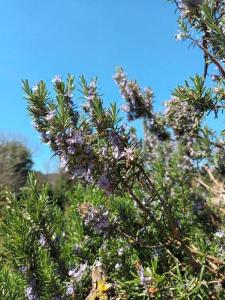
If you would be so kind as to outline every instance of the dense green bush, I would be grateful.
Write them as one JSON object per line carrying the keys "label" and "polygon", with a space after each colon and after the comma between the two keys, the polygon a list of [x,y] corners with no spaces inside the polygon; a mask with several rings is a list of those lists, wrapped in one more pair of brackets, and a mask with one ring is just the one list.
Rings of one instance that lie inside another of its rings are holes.
{"label": "dense green bush", "polygon": [[[49,198],[47,185],[40,191],[35,177],[31,175],[27,187],[23,190],[23,195],[19,201],[11,194],[11,206],[6,215],[0,231],[1,245],[1,261],[0,282],[2,299],[59,299],[85,299],[91,291],[91,272],[97,264],[102,267],[107,276],[99,290],[102,288],[102,298],[107,291],[108,297],[98,299],[147,299],[151,297],[155,299],[208,299],[214,295],[222,300],[224,296],[223,287],[220,282],[210,270],[214,268],[213,261],[208,265],[208,260],[214,258],[216,263],[221,262],[220,273],[225,269],[224,237],[224,232],[219,229],[225,217],[213,224],[211,218],[213,212],[198,194],[193,195],[189,188],[185,183],[177,185],[174,190],[174,200],[176,204],[176,215],[180,227],[199,250],[198,260],[200,267],[196,269],[189,265],[185,252],[171,237],[165,227],[161,233],[151,219],[139,212],[131,199],[128,195],[113,197],[106,197],[99,189],[85,188],[79,185],[65,195],[69,205],[65,211],[61,210],[55,201]],[[160,207],[155,207],[154,216],[160,216],[161,211]]]}

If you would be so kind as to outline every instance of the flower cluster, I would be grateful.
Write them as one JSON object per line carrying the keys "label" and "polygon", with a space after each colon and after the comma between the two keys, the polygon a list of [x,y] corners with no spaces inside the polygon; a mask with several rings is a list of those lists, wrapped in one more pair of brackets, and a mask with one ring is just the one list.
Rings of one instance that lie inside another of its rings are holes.
{"label": "flower cluster", "polygon": [[127,112],[128,118],[130,120],[132,120],[144,117],[150,117],[151,115],[152,107],[153,91],[149,88],[144,89],[143,93],[136,81],[130,80],[128,80],[126,75],[122,68],[118,68],[114,77],[115,80],[120,89],[122,95],[126,102],[127,103],[122,106],[123,111]]}
{"label": "flower cluster", "polygon": [[173,129],[178,138],[184,135],[194,136],[199,130],[202,120],[206,111],[213,110],[214,106],[212,96],[211,89],[206,89],[204,86],[204,80],[200,76],[196,75],[196,77],[190,79],[193,85],[193,89],[186,81],[184,86],[180,86],[172,93],[173,97],[165,103],[167,108],[165,112],[166,123]]}
{"label": "flower cluster", "polygon": [[70,296],[75,294],[76,293],[76,289],[77,285],[81,282],[83,276],[88,266],[87,265],[87,261],[86,263],[82,263],[75,268],[70,270],[69,269],[68,275],[70,276],[71,280],[71,281],[67,283],[66,288],[66,295],[68,295]]}
{"label": "flower cluster", "polygon": [[104,235],[108,235],[113,229],[115,227],[113,223],[110,221],[109,216],[109,211],[104,208],[105,207],[100,207],[94,208],[91,204],[87,203],[79,205],[78,210],[80,215],[83,220],[85,225],[91,227],[96,233]]}
{"label": "flower cluster", "polygon": [[166,112],[166,118],[167,122],[173,129],[178,138],[186,134],[194,135],[198,130],[202,116],[202,112],[197,110],[191,105],[186,101],[182,101],[179,99],[174,97],[166,103],[167,108],[168,108]]}
{"label": "flower cluster", "polygon": [[49,95],[43,82],[38,84],[34,92],[26,80],[24,83],[24,89],[27,94],[27,98],[29,103],[29,109],[35,124],[36,129],[41,133],[43,141],[49,145],[52,149],[60,158],[60,164],[62,169],[70,174],[72,179],[78,179],[90,184],[95,183],[104,190],[106,194],[110,194],[118,184],[118,175],[123,176],[136,161],[137,154],[134,148],[134,141],[131,136],[131,132],[123,125],[119,125],[118,112],[115,105],[112,105],[110,110],[103,108],[103,104],[100,96],[97,91],[96,80],[93,80],[88,84],[82,76],[81,80],[82,92],[85,99],[83,107],[85,115],[81,117],[79,113],[75,108],[72,101],[72,92],[74,88],[73,81],[73,77],[69,76],[66,84],[62,81],[61,77],[57,76],[54,80],[54,86],[56,93],[56,101],[49,100]]}
{"label": "flower cluster", "polygon": [[137,271],[140,281],[140,283],[143,287],[148,294],[148,292],[150,287],[153,282],[153,278],[151,276],[147,276],[145,273],[145,271],[142,265],[141,265],[138,263],[140,262],[136,263],[136,267]]}
{"label": "flower cluster", "polygon": [[40,245],[43,246],[43,247],[47,245],[47,240],[44,234],[40,234],[39,241]]}
{"label": "flower cluster", "polygon": [[25,296],[27,300],[37,300],[40,298],[37,296],[36,289],[36,280],[34,279],[32,279],[29,285],[26,289],[25,292]]}

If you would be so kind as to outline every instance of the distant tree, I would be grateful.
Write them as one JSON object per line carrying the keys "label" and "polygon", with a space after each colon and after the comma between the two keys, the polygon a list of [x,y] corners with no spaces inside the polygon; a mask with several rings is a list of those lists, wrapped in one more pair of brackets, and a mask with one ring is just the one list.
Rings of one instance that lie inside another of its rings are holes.
{"label": "distant tree", "polygon": [[16,141],[7,141],[0,143],[0,186],[6,187],[14,192],[18,193],[20,189],[25,183],[27,179],[28,172],[31,170],[33,163],[30,150],[24,145],[20,142]]}

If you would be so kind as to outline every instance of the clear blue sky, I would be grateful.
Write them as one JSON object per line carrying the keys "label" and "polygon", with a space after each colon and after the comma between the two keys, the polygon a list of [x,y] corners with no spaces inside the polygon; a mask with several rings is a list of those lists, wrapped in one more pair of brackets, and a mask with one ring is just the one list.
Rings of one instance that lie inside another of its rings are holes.
{"label": "clear blue sky", "polygon": [[200,53],[197,49],[188,48],[183,42],[177,42],[174,37],[177,30],[176,18],[174,14],[174,7],[165,0],[50,0],[23,0],[15,1],[2,1],[0,13],[0,37],[1,41],[0,54],[0,86],[1,90],[0,131],[11,135],[24,137],[34,153],[35,169],[45,171],[53,171],[57,164],[50,160],[51,154],[47,146],[40,143],[39,136],[32,127],[26,109],[26,105],[21,87],[21,79],[28,78],[33,85],[42,79],[51,84],[51,80],[56,73],[65,77],[68,72],[73,74],[77,77],[82,74],[88,77],[98,76],[101,89],[107,104],[111,99],[121,104],[122,100],[112,78],[116,66],[123,66],[130,77],[137,79],[142,87],[150,86],[154,89],[156,107],[169,98],[172,89],[187,78],[202,70],[202,59]]}

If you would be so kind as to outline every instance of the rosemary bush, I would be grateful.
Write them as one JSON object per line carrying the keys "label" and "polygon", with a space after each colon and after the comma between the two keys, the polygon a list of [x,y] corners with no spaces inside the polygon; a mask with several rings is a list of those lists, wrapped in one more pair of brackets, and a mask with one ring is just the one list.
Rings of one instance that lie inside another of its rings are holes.
{"label": "rosemary bush", "polygon": [[[65,194],[67,205],[62,209],[49,196],[46,186],[39,192],[35,178],[31,175],[19,201],[9,193],[10,205],[1,226],[1,269],[0,273],[1,295],[3,299],[182,299],[225,299],[225,262],[224,241],[223,176],[224,172],[223,155],[225,148],[224,131],[217,135],[206,126],[205,120],[208,115],[221,118],[224,107],[225,93],[224,87],[225,31],[224,0],[183,0],[174,2],[177,6],[179,31],[177,39],[188,40],[203,51],[204,65],[202,74],[197,74],[172,91],[172,98],[165,103],[166,109],[159,114],[154,111],[152,88],[141,89],[136,80],[130,80],[122,68],[117,68],[114,78],[125,101],[122,110],[126,112],[128,121],[142,119],[145,136],[143,143],[135,134],[135,130],[124,125],[115,103],[105,109],[96,78],[88,82],[82,75],[78,82],[79,88],[75,88],[73,75],[68,75],[66,82],[58,74],[53,80],[55,98],[51,97],[43,80],[32,88],[27,80],[22,81],[32,121],[42,139],[60,159],[61,167],[74,181],[74,187]],[[83,99],[82,106],[78,105],[79,98]],[[215,206],[215,198],[221,200]]]}

